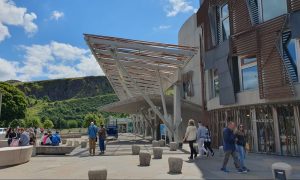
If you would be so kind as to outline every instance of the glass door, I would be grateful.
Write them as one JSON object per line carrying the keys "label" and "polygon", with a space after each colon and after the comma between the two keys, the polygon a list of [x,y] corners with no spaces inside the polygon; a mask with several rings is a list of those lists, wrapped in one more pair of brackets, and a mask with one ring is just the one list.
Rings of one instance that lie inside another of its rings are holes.
{"label": "glass door", "polygon": [[293,106],[283,106],[277,108],[278,119],[279,131],[280,140],[281,152],[282,155],[297,155],[298,153],[297,140],[295,124],[294,111]]}
{"label": "glass door", "polygon": [[276,149],[275,148],[275,139],[274,126],[274,122],[272,114],[272,110],[271,107],[267,106],[262,107],[256,108],[256,116],[258,145],[258,150],[259,152],[270,153],[275,153]]}

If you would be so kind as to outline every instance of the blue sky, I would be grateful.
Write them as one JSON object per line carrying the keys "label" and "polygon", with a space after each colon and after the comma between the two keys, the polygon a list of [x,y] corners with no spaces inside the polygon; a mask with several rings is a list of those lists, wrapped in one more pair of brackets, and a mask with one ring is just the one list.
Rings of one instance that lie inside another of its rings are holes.
{"label": "blue sky", "polygon": [[188,17],[192,15],[199,6],[199,0],[71,0],[0,0],[0,81],[15,79],[28,81],[96,75],[103,74],[87,47],[83,38],[83,33],[95,34],[150,41],[154,41],[177,44],[177,40],[178,32],[181,26]]}

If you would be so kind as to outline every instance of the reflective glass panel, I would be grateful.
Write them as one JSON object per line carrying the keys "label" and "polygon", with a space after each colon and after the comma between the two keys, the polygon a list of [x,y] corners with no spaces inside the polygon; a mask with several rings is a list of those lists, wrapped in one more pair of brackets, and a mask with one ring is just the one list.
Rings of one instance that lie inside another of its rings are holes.
{"label": "reflective glass panel", "polygon": [[266,21],[274,18],[287,13],[287,5],[286,0],[261,0],[262,4],[262,9],[263,15],[262,13],[263,19],[263,21]]}
{"label": "reflective glass panel", "polygon": [[291,56],[291,57],[295,63],[296,65],[296,59],[297,61],[296,56],[296,41],[297,40],[293,39],[288,43],[288,49],[289,53]]}
{"label": "reflective glass panel", "polygon": [[248,68],[242,69],[243,88],[244,90],[257,89],[258,87],[258,79],[257,66],[253,66]]}
{"label": "reflective glass panel", "polygon": [[230,21],[229,23],[229,17],[225,19],[222,21],[222,28],[223,36],[223,40],[227,40],[230,35],[230,23],[229,25]]}
{"label": "reflective glass panel", "polygon": [[221,17],[224,18],[225,18],[229,16],[228,4],[223,5],[225,6],[222,6],[221,12],[222,10],[221,14]]}

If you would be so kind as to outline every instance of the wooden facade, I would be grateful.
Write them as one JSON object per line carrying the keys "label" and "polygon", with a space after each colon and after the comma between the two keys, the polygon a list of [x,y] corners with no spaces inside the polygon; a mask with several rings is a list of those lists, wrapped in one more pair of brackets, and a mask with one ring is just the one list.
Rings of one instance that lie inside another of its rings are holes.
{"label": "wooden facade", "polygon": [[205,0],[197,13],[198,19],[197,24],[204,30],[204,43],[206,51],[216,48],[219,44],[214,42],[215,36],[213,33],[209,16],[210,7],[217,7],[227,3],[229,7],[230,29],[231,33],[230,39],[231,43],[231,55],[236,57],[251,56],[256,56],[257,60],[260,98],[263,99],[274,99],[280,97],[291,97],[295,96],[293,83],[283,62],[281,49],[279,44],[282,36],[282,33],[287,30],[287,25],[289,13],[300,10],[300,0],[287,0],[288,6],[288,13],[268,21],[254,25],[251,21],[250,12],[248,8],[246,0]]}

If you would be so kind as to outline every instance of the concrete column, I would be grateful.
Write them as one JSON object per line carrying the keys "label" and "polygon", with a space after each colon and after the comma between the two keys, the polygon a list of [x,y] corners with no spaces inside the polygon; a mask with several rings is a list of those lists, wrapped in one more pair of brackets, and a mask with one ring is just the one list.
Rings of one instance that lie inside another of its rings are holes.
{"label": "concrete column", "polygon": [[277,154],[281,154],[280,138],[279,130],[278,117],[277,111],[276,107],[272,107],[272,114],[274,122],[274,126],[275,140],[275,146],[276,152]]}
{"label": "concrete column", "polygon": [[255,108],[254,108],[250,110],[251,118],[252,127],[253,129],[252,128],[253,134],[254,142],[253,146],[254,144],[253,150],[254,152],[258,152],[258,142],[257,127],[256,112]]}
{"label": "concrete column", "polygon": [[300,153],[300,123],[299,119],[300,121],[299,114],[299,110],[298,106],[294,106],[294,111],[295,127],[296,133],[297,143],[298,153]]}
{"label": "concrete column", "polygon": [[181,143],[182,142],[182,138],[179,137],[179,129],[178,127],[181,122],[181,86],[179,82],[178,82],[173,85],[174,90],[174,127],[176,128],[175,131],[174,138],[175,142]]}

